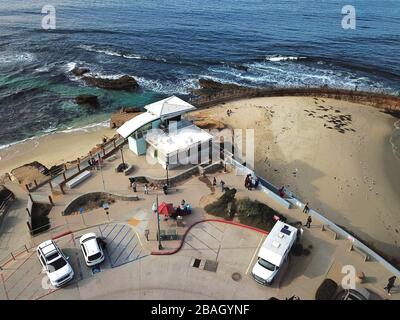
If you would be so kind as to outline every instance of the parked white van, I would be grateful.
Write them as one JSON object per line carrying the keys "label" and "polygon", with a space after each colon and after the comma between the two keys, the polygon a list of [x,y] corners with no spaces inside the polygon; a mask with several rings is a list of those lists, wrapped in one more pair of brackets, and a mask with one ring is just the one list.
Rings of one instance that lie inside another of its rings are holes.
{"label": "parked white van", "polygon": [[258,261],[254,266],[252,272],[253,278],[259,283],[265,285],[271,285],[279,270],[287,258],[292,247],[296,240],[298,229],[282,222],[283,221],[277,221],[276,223],[262,245],[258,254]]}

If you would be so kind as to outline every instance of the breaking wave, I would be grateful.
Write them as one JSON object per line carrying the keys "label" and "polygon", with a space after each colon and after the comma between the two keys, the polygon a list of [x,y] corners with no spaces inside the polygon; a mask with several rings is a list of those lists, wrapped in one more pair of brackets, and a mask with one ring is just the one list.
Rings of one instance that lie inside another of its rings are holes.
{"label": "breaking wave", "polygon": [[96,48],[94,46],[90,45],[79,45],[78,48],[91,52],[94,52],[104,54],[109,56],[113,56],[120,57],[128,59],[145,60],[150,60],[157,61],[166,62],[166,59],[159,57],[150,57],[134,53],[127,53],[110,49]]}

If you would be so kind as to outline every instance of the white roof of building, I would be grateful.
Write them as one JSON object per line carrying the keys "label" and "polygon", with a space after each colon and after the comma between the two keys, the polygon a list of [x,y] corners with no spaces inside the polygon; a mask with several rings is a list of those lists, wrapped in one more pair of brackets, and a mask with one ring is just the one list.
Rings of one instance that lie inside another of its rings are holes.
{"label": "white roof of building", "polygon": [[268,235],[261,248],[258,256],[264,259],[277,266],[281,264],[282,259],[288,247],[293,240],[297,235],[297,229],[294,227],[284,223],[278,220]]}
{"label": "white roof of building", "polygon": [[124,123],[121,127],[117,129],[118,134],[120,134],[123,138],[127,138],[128,137],[137,130],[143,126],[155,120],[159,119],[159,117],[158,116],[148,112],[146,112],[139,115]]}
{"label": "white roof of building", "polygon": [[167,134],[158,130],[153,132],[149,132],[146,136],[146,141],[160,152],[165,155],[189,149],[191,146],[208,141],[214,137],[207,132],[194,125],[192,125],[177,129],[172,130]]}
{"label": "white roof of building", "polygon": [[163,119],[170,118],[196,109],[194,106],[175,96],[171,96],[171,97],[155,102],[144,107],[149,112]]}

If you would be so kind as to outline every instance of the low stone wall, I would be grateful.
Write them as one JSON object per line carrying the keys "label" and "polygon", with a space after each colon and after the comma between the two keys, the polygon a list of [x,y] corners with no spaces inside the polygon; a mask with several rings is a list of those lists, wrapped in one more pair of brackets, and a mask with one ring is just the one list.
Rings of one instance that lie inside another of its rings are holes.
{"label": "low stone wall", "polygon": [[216,162],[204,167],[201,167],[200,171],[202,172],[200,173],[209,174],[214,173],[222,169],[223,169],[223,162],[221,161],[217,162]]}
{"label": "low stone wall", "polygon": [[[198,166],[195,166],[177,175],[169,177],[168,180],[169,184],[172,185],[190,178],[190,177],[194,175],[199,174],[200,171]],[[142,183],[147,181],[147,183],[159,186],[161,186],[167,183],[167,179],[165,178],[158,178],[147,176],[133,176],[138,182]]]}
{"label": "low stone wall", "polygon": [[301,88],[284,88],[280,89],[272,88],[258,89],[246,88],[244,87],[235,91],[222,92],[218,94],[192,99],[190,102],[197,107],[202,108],[210,107],[223,102],[227,102],[240,99],[260,97],[293,96],[315,96],[335,99],[358,103],[375,107],[391,113],[394,115],[400,115],[400,97],[378,93],[350,90],[326,88],[327,87]]}

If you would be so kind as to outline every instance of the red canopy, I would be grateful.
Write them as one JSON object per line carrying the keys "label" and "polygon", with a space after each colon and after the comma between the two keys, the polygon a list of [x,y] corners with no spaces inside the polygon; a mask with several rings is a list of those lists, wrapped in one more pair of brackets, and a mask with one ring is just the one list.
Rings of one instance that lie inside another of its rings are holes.
{"label": "red canopy", "polygon": [[175,210],[172,203],[167,203],[163,202],[159,205],[158,210],[159,214],[168,215],[172,215],[175,211]]}

